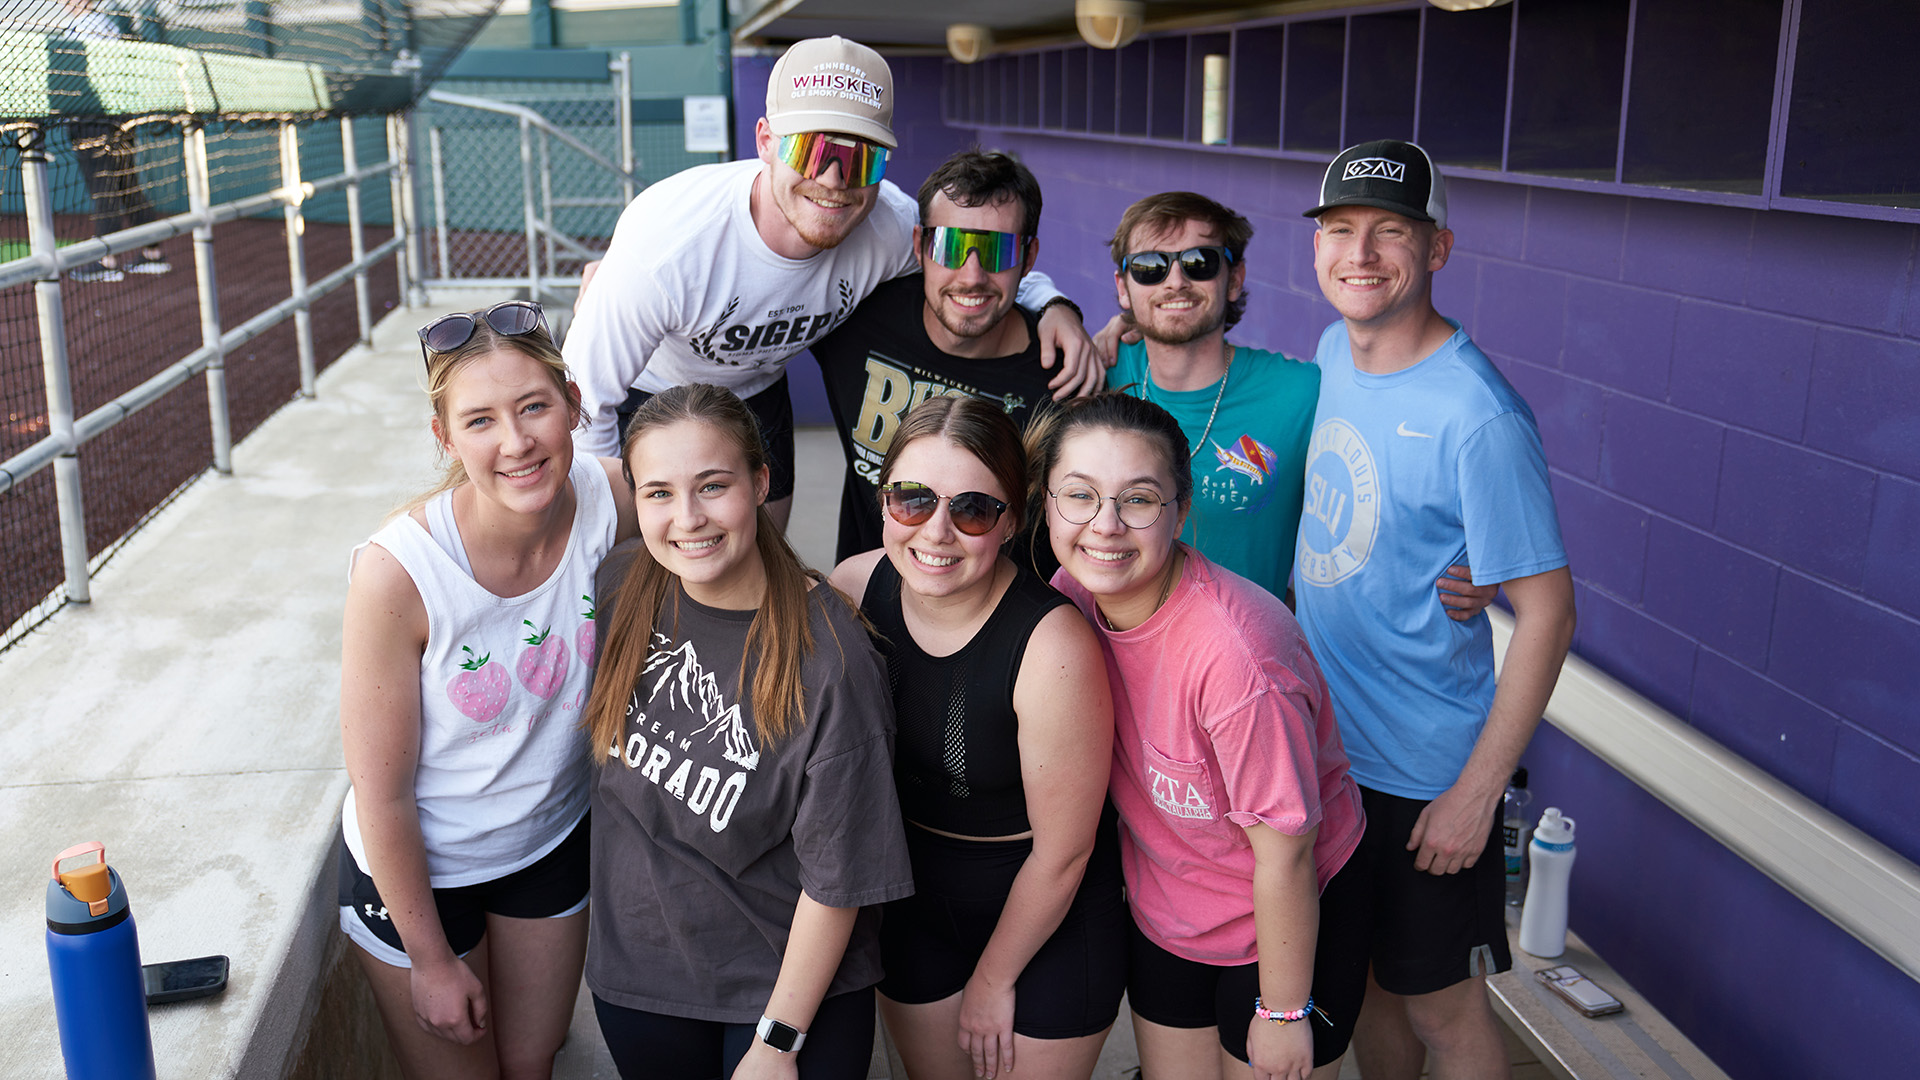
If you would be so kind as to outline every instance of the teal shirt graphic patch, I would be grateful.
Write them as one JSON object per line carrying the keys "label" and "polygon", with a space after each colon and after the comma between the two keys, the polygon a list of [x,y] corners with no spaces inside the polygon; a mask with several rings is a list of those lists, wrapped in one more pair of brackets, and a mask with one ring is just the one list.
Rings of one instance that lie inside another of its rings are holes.
{"label": "teal shirt graphic patch", "polygon": [[[1276,596],[1284,596],[1292,569],[1302,495],[1302,477],[1319,389],[1319,368],[1275,353],[1236,345],[1223,394],[1219,382],[1196,390],[1172,391],[1147,386],[1146,396],[1174,416],[1188,439],[1192,453],[1193,503],[1181,538],[1219,565],[1250,580]],[[1123,344],[1106,386],[1138,396],[1147,379],[1145,346]]]}

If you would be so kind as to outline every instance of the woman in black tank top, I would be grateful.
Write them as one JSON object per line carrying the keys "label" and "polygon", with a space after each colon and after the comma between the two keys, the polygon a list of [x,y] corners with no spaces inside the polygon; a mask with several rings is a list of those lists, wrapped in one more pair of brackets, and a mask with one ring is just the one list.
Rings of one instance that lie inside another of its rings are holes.
{"label": "woman in black tank top", "polygon": [[882,921],[881,1014],[914,1080],[970,1080],[1017,1068],[1017,1075],[1088,1078],[1118,1009],[1125,975],[1126,916],[1112,813],[1103,811],[1111,758],[1112,718],[1105,663],[1096,638],[1071,603],[1009,559],[1003,548],[1026,518],[1026,469],[1018,431],[998,406],[971,398],[938,397],[913,409],[897,432],[880,474],[885,547],[847,560],[834,572],[833,583],[857,598],[883,640],[898,723],[895,773],[914,869],[916,896],[889,904]]}

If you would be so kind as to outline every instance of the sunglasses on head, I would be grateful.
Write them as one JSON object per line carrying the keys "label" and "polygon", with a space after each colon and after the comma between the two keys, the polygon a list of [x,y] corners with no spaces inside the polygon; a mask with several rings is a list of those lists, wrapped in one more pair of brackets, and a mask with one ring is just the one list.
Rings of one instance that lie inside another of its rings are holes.
{"label": "sunglasses on head", "polygon": [[925,253],[930,260],[947,269],[958,270],[963,267],[970,253],[977,253],[980,267],[985,273],[997,273],[1018,267],[1033,238],[1019,234],[952,227],[928,227],[923,230]]}
{"label": "sunglasses on head", "polygon": [[1184,276],[1189,281],[1202,282],[1214,279],[1233,258],[1231,252],[1223,246],[1197,246],[1179,252],[1145,251],[1131,253],[1122,260],[1121,269],[1127,272],[1136,283],[1147,286],[1159,284],[1167,278],[1176,259]]}
{"label": "sunglasses on head", "polygon": [[510,299],[476,313],[458,312],[442,316],[418,330],[423,352],[423,361],[430,362],[430,353],[444,353],[461,347],[471,339],[482,320],[496,333],[508,337],[525,335],[545,327],[543,310],[536,302]]}
{"label": "sunglasses on head", "polygon": [[[892,482],[880,487],[881,501],[889,516],[903,526],[918,526],[931,518],[942,500],[929,486],[916,482]],[[992,529],[1009,505],[1005,502],[982,492],[968,491],[945,498],[953,524],[962,533],[975,536],[983,535]]]}
{"label": "sunglasses on head", "polygon": [[777,151],[778,158],[809,180],[816,179],[832,164],[839,164],[841,181],[849,187],[863,187],[878,183],[884,175],[889,152],[886,148],[864,140],[822,132],[804,132],[781,137]]}

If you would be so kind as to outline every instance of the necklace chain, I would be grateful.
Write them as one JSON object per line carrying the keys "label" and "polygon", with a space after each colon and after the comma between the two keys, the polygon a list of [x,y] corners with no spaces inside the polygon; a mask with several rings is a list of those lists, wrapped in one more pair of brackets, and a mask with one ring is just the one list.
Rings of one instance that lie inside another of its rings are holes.
{"label": "necklace chain", "polygon": [[[1199,439],[1190,448],[1189,461],[1192,462],[1206,443],[1217,416],[1217,412],[1224,395],[1230,373],[1235,351],[1234,346],[1228,345],[1225,369],[1214,401],[1205,425]],[[1151,359],[1149,354],[1145,359],[1146,377],[1141,383],[1139,395],[1142,401],[1149,401],[1148,388],[1152,383]]]}

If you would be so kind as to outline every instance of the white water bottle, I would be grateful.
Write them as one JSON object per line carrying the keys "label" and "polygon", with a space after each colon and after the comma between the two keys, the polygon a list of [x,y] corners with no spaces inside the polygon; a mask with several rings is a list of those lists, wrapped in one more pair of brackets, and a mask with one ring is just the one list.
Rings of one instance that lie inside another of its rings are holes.
{"label": "white water bottle", "polygon": [[1574,819],[1563,817],[1559,809],[1550,807],[1542,815],[1529,846],[1530,877],[1522,913],[1518,944],[1521,949],[1538,958],[1557,958],[1564,952],[1567,932],[1569,879],[1575,856]]}

